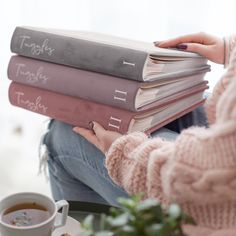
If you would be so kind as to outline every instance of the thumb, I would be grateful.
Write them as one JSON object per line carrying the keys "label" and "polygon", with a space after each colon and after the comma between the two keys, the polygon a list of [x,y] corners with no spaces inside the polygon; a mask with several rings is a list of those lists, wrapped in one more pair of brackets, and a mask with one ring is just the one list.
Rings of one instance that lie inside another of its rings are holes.
{"label": "thumb", "polygon": [[95,134],[98,138],[103,136],[106,131],[100,124],[94,121],[92,122],[93,124],[93,130]]}

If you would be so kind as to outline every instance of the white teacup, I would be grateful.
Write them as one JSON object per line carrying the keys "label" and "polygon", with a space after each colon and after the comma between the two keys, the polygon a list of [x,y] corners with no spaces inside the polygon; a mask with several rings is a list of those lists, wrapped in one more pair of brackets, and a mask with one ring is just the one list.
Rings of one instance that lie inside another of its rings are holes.
{"label": "white teacup", "polygon": [[[51,236],[53,231],[57,228],[64,226],[66,222],[69,208],[69,205],[67,201],[63,200],[57,201],[59,202],[55,202],[47,196],[38,193],[28,192],[24,192],[22,193],[18,193],[8,196],[0,201],[0,236]],[[25,203],[31,204],[35,203],[44,207],[49,212],[49,216],[46,220],[34,225],[26,226],[16,226],[9,223],[4,222],[3,219],[4,214],[6,211],[14,206]],[[62,213],[59,218],[58,222],[54,222],[58,211],[58,210],[62,209]]]}

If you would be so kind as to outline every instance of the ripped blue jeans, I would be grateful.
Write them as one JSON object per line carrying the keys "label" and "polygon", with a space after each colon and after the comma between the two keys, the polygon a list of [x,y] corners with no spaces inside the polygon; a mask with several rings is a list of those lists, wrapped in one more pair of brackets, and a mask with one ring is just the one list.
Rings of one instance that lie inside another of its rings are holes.
{"label": "ripped blue jeans", "polygon": [[[43,136],[43,142],[46,146],[47,158],[52,194],[55,200],[64,199],[78,201],[83,201],[107,204],[117,206],[117,197],[128,197],[127,192],[123,189],[115,184],[109,176],[104,164],[105,156],[93,145],[81,136],[72,131],[72,126],[56,120],[51,120],[49,124],[47,133]],[[171,123],[165,127],[158,130],[151,134],[153,137],[158,136],[170,140],[174,140],[178,135],[181,130],[193,125],[203,126],[207,126],[207,122],[203,108],[199,108],[194,111]]]}

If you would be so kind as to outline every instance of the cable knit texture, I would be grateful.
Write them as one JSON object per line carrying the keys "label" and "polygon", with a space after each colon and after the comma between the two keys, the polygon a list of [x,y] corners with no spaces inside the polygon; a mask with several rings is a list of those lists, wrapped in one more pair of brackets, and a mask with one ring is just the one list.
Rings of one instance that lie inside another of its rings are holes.
{"label": "cable knit texture", "polygon": [[140,192],[144,192],[146,197],[156,197],[164,203],[177,202],[187,214],[191,215],[196,221],[199,226],[192,226],[186,225],[184,228],[187,235],[193,236],[197,235],[212,236],[231,236],[236,235],[236,47],[236,36],[232,36],[225,39],[225,62],[227,69],[224,75],[214,88],[212,95],[206,103],[206,109],[210,124],[210,128],[194,127],[184,130],[174,142],[165,141],[159,138],[150,139],[144,133],[134,133],[121,137],[113,143],[107,154],[106,163],[109,174],[114,181],[125,189],[130,194],[134,194]]}

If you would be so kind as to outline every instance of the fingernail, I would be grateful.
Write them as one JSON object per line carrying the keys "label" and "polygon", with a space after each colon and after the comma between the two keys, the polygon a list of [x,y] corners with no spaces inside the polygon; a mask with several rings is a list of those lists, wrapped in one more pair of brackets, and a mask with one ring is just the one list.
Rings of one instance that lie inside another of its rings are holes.
{"label": "fingernail", "polygon": [[78,127],[74,127],[72,130],[75,132],[79,131],[78,130]]}
{"label": "fingernail", "polygon": [[186,50],[187,49],[187,45],[185,44],[180,44],[175,47],[178,49]]}
{"label": "fingernail", "polygon": [[157,41],[153,42],[154,45],[157,46],[160,44],[160,41]]}
{"label": "fingernail", "polygon": [[90,128],[93,129],[94,125],[93,121],[90,121],[89,124]]}

